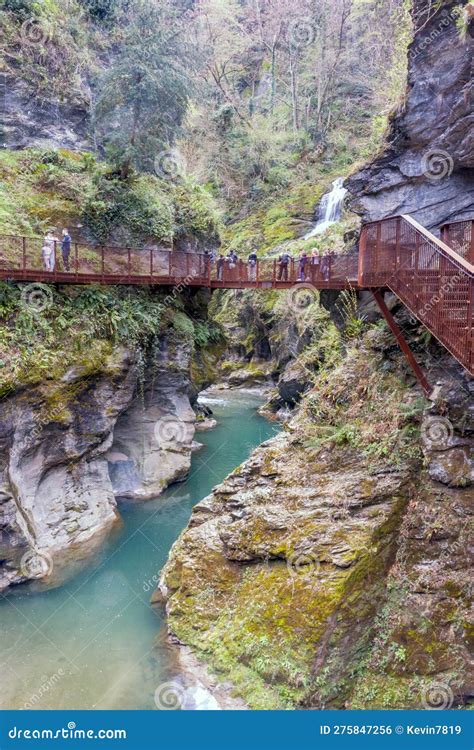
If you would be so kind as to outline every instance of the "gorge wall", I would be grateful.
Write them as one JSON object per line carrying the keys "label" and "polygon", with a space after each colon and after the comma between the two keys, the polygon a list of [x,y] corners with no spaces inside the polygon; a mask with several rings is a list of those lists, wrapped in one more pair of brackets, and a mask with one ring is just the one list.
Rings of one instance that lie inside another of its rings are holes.
{"label": "gorge wall", "polygon": [[474,666],[470,657],[473,641],[470,572],[474,473],[472,383],[447,356],[437,358],[439,385],[435,399],[428,407],[410,379],[402,385],[403,364],[389,333],[379,327],[364,336],[335,368],[326,369],[282,434],[261,447],[195,508],[189,526],[173,547],[154,601],[165,602],[172,641],[190,647],[224,685],[231,679],[235,693],[255,709],[308,708],[418,708],[432,705],[433,686],[440,685],[448,706],[467,704],[472,693]]}
{"label": "gorge wall", "polygon": [[102,544],[104,538],[119,521],[116,497],[127,497],[141,500],[158,496],[168,484],[185,477],[190,469],[195,416],[190,404],[191,347],[165,336],[160,338],[141,369],[128,349],[116,348],[101,371],[88,372],[87,366],[70,368],[60,380],[46,381],[34,388],[21,388],[2,401],[0,408],[1,450],[0,541],[0,590],[31,580],[57,586],[73,564],[85,560]]}
{"label": "gorge wall", "polygon": [[[170,636],[176,644],[189,646],[225,685],[230,678],[236,693],[252,708],[459,708],[471,704],[474,684],[472,598],[472,516],[474,504],[474,415],[472,378],[392,299],[394,314],[436,389],[428,403],[406,368],[394,339],[378,324],[352,342],[339,319],[341,359],[333,356],[338,344],[304,353],[309,341],[293,350],[287,378],[295,367],[308,392],[283,434],[260,448],[205,500],[197,505],[187,529],[174,546],[154,599],[166,605]],[[416,0],[413,11],[415,35],[409,50],[409,76],[406,102],[391,119],[388,147],[380,156],[347,180],[350,207],[368,221],[407,212],[429,228],[474,214],[472,39],[461,40],[452,11],[466,3],[448,2],[435,11],[427,0]],[[280,387],[277,404],[296,402]],[[251,362],[257,351],[253,341],[246,341]],[[233,363],[247,353],[234,350]],[[289,312],[281,314],[289,329]],[[271,344],[267,328],[261,335]]]}
{"label": "gorge wall", "polygon": [[387,149],[377,158],[347,180],[346,185],[351,194],[348,205],[366,220],[377,220],[395,214],[409,214],[427,228],[439,227],[444,222],[472,217],[474,210],[474,73],[473,63],[474,41],[468,34],[465,40],[461,40],[454,13],[464,6],[466,2],[443,2],[436,11],[428,0],[415,0],[413,12],[415,34],[409,49],[409,75],[405,102],[391,118]]}

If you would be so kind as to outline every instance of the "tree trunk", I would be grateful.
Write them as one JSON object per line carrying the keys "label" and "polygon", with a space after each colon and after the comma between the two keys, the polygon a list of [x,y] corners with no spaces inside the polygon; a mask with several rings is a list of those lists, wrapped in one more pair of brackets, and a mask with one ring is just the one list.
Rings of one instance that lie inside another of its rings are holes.
{"label": "tree trunk", "polygon": [[290,68],[291,90],[292,105],[293,115],[293,128],[296,133],[299,129],[298,102],[297,81],[297,64],[294,59],[291,50],[290,52]]}

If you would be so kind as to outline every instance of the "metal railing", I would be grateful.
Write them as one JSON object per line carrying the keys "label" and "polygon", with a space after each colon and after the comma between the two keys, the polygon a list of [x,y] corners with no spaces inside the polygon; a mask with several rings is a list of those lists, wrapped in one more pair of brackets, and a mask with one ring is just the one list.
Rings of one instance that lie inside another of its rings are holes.
{"label": "metal railing", "polygon": [[300,282],[310,283],[318,288],[342,289],[352,285],[357,287],[358,269],[358,254],[328,254],[318,259],[308,258],[303,274],[298,260],[291,260],[286,267],[282,267],[277,259],[260,259],[254,266],[242,260],[232,263],[228,258],[211,262],[211,258],[206,254],[179,252],[153,248],[126,248],[114,246],[104,246],[98,247],[81,243],[72,243],[68,258],[64,260],[59,241],[54,243],[53,261],[50,265],[46,264],[42,255],[43,239],[36,237],[4,236],[0,237],[0,278],[16,280],[65,283],[90,283],[158,285],[183,285],[223,288],[267,287],[284,288]]}
{"label": "metal railing", "polygon": [[471,264],[474,264],[474,220],[465,220],[446,224],[441,227],[441,237],[442,241]]}
{"label": "metal railing", "polygon": [[368,288],[387,287],[392,290],[421,323],[440,341],[472,375],[474,368],[473,345],[473,328],[474,266],[408,216],[401,216],[365,225],[361,237],[359,267],[359,286]]}
{"label": "metal railing", "polygon": [[[472,374],[474,368],[473,345],[473,327],[474,265],[466,259],[473,242],[473,222],[460,222],[443,228],[443,236],[450,241],[449,245],[438,239],[409,216],[400,216],[368,224],[363,227],[359,252],[347,254],[327,254],[317,258],[308,257],[303,269],[299,261],[292,258],[286,267],[275,258],[259,260],[256,265],[240,260],[218,259],[213,262],[207,254],[177,252],[153,247],[140,249],[111,246],[98,247],[73,242],[67,262],[63,257],[59,242],[54,242],[54,263],[47,268],[42,255],[43,239],[35,237],[0,236],[0,279],[41,282],[123,284],[179,286],[197,286],[213,288],[288,288],[299,283],[310,284],[317,289],[390,288],[406,306]],[[464,256],[453,249],[453,245],[463,251]]]}

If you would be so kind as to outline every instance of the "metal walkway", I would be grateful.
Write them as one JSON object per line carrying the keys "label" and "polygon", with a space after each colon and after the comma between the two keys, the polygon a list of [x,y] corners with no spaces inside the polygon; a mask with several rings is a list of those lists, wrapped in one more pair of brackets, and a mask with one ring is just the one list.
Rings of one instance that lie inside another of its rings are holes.
{"label": "metal walkway", "polygon": [[44,269],[41,254],[43,239],[34,237],[0,236],[0,279],[24,282],[71,284],[145,285],[184,288],[189,286],[216,289],[289,289],[302,282],[319,290],[367,289],[372,291],[383,313],[426,392],[430,390],[426,380],[383,301],[382,289],[390,289],[411,312],[470,373],[474,375],[473,327],[474,311],[474,221],[463,221],[441,227],[441,240],[408,216],[398,216],[365,225],[362,229],[359,252],[350,254],[329,254],[319,259],[308,258],[303,275],[298,261],[292,260],[285,271],[276,259],[260,259],[253,268],[245,261],[214,263],[204,254],[174,252],[152,247],[139,249],[112,246],[100,247],[73,243],[69,260],[70,270],[65,271],[59,243],[55,242],[55,267],[51,272]]}

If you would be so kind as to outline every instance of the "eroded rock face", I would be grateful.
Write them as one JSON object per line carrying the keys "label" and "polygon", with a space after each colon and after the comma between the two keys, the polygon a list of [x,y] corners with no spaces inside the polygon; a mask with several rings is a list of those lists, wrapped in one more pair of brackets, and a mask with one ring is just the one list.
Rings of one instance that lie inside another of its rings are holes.
{"label": "eroded rock face", "polygon": [[[175,545],[161,579],[160,592],[166,600],[170,632],[231,678],[251,707],[277,708],[291,703],[299,705],[341,704],[349,671],[353,668],[370,632],[371,623],[384,592],[386,575],[393,558],[399,520],[410,494],[407,470],[379,467],[369,479],[358,455],[348,450],[343,461],[328,451],[319,461],[308,462],[306,452],[294,450],[288,435],[280,435],[257,450],[256,454],[195,508],[188,530]],[[315,675],[324,673],[326,691],[319,692]]]}
{"label": "eroded rock face", "polygon": [[190,404],[189,396],[191,389],[189,376],[191,351],[189,346],[178,345],[165,339],[147,362],[143,390],[120,417],[115,428],[112,448],[108,455],[110,477],[116,496],[144,500],[153,498],[160,494],[170,483],[185,479],[191,466],[191,454],[195,431],[196,416]]}
{"label": "eroded rock face", "polygon": [[346,184],[351,193],[350,206],[366,220],[376,220],[395,214],[410,214],[426,227],[433,228],[451,220],[470,218],[474,215],[474,148],[473,63],[474,41],[469,35],[464,42],[460,38],[452,11],[463,6],[465,2],[446,2],[436,13],[428,0],[418,0],[414,4],[415,37],[409,49],[409,73],[406,103],[402,111],[392,119],[388,149],[382,156],[351,177]]}
{"label": "eroded rock face", "polygon": [[78,150],[92,148],[92,139],[89,132],[90,114],[89,93],[84,89],[82,99],[77,98],[73,101],[51,101],[39,96],[23,81],[7,74],[2,81],[0,93],[2,98],[2,123],[1,146],[11,149],[15,149],[36,146],[45,146]]}
{"label": "eroded rock face", "polygon": [[[461,367],[452,364],[450,370],[447,366],[438,371],[439,380],[434,392],[432,405],[426,411],[421,428],[421,440],[430,479],[452,488],[472,487],[474,482],[474,381]],[[448,356],[441,363],[449,363]],[[472,498],[474,502],[474,492]]]}
{"label": "eroded rock face", "polygon": [[373,648],[363,674],[357,682],[347,707],[354,708],[391,708],[395,707],[450,708],[465,704],[472,700],[474,677],[472,654],[474,643],[474,621],[472,609],[472,568],[474,561],[472,526],[474,495],[473,489],[460,490],[444,488],[422,475],[419,490],[408,506],[401,525],[397,555],[387,580],[386,604],[377,624]]}
{"label": "eroded rock face", "polygon": [[136,362],[127,349],[115,350],[104,369],[91,375],[74,367],[59,381],[50,381],[6,399],[0,409],[0,591],[11,585],[32,581],[51,586],[58,585],[97,550],[115,525],[121,523],[115,498],[123,496],[141,499],[156,497],[171,483],[184,478],[190,467],[195,417],[189,402],[190,347],[171,343],[166,337],[161,339],[142,376]]}
{"label": "eroded rock face", "polygon": [[65,550],[94,549],[94,538],[99,544],[118,519],[114,495],[108,475],[105,454],[111,443],[113,429],[118,416],[132,398],[136,385],[136,375],[128,351],[122,350],[113,356],[103,373],[86,377],[80,370],[68,372],[60,383],[46,383],[34,390],[17,395],[5,401],[0,414],[0,425],[2,449],[0,523],[2,549],[0,571],[0,589],[32,579],[49,578],[53,583],[60,580]]}

